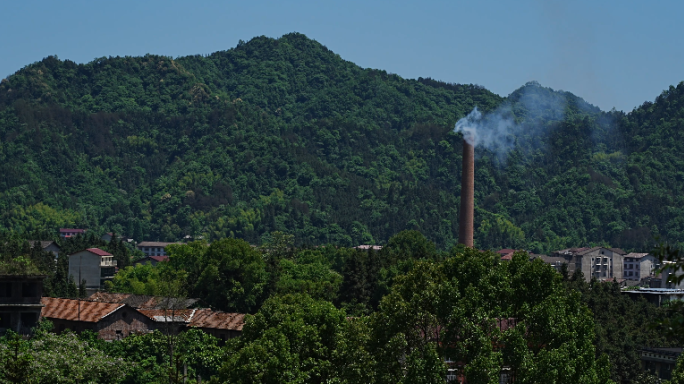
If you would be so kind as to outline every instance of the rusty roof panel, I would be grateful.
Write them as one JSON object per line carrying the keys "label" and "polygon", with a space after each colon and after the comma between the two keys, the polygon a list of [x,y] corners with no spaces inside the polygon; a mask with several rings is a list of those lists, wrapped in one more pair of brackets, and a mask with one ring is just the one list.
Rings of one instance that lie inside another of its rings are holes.
{"label": "rusty roof panel", "polygon": [[124,304],[112,303],[105,303],[71,299],[44,297],[40,300],[44,306],[41,311],[41,317],[66,320],[74,321],[93,322],[99,322],[100,320],[124,306]]}
{"label": "rusty roof panel", "polygon": [[245,314],[235,313],[216,312],[209,309],[199,309],[195,314],[188,325],[194,327],[203,328],[220,329],[242,331],[245,320]]}

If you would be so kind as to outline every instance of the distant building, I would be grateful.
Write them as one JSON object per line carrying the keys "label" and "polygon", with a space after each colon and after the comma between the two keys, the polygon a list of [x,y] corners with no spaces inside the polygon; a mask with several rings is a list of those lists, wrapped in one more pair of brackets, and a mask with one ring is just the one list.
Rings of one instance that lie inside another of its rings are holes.
{"label": "distant building", "polygon": [[382,249],[384,247],[377,245],[359,245],[352,248],[362,250],[367,250],[371,249],[375,251],[378,251]]}
{"label": "distant building", "polygon": [[637,297],[642,297],[652,304],[660,306],[670,301],[684,300],[684,289],[662,288],[642,288],[638,289],[624,290],[621,292],[634,298]]}
{"label": "distant building", "polygon": [[495,252],[501,256],[501,260],[505,260],[507,261],[512,260],[512,258],[516,250],[512,249],[502,249]]}
{"label": "distant building", "polygon": [[175,242],[155,242],[143,241],[138,244],[137,247],[140,250],[147,256],[166,256],[165,248],[169,245],[174,244],[182,244]]}
{"label": "distant building", "polygon": [[169,256],[148,256],[144,258],[143,258],[136,262],[136,266],[137,264],[141,264],[143,265],[149,263],[153,266],[155,266],[160,262],[166,262],[169,260]]}
{"label": "distant building", "polygon": [[97,333],[99,338],[106,340],[118,340],[135,333],[144,333],[151,332],[155,327],[154,323],[147,317],[126,304],[108,303],[71,299],[45,297],[41,299],[44,305],[41,316],[52,322],[56,333],[60,333],[68,330],[79,332],[90,330]]}
{"label": "distant building", "polygon": [[32,328],[36,326],[39,320],[42,306],[41,302],[41,298],[43,290],[43,281],[46,276],[42,275],[0,275],[0,334],[4,334],[8,330],[12,330],[20,334],[29,334]]}
{"label": "distant building", "polygon": [[91,301],[112,303],[125,304],[137,309],[161,309],[165,307],[171,307],[185,309],[191,308],[200,300],[192,298],[178,299],[183,301],[179,302],[175,299],[170,299],[157,296],[141,295],[137,295],[126,293],[114,293],[99,291],[89,296],[86,300]]}
{"label": "distant building", "polygon": [[624,266],[623,275],[626,280],[633,280],[640,281],[647,277],[652,277],[655,275],[655,271],[659,268],[659,260],[654,256],[647,253],[629,253],[624,256]]}
{"label": "distant building", "polygon": [[101,240],[109,242],[111,241],[115,233],[109,232],[102,235]]}
{"label": "distant building", "polygon": [[245,314],[235,313],[228,313],[209,310],[211,309],[199,309],[189,321],[188,326],[200,329],[207,333],[224,341],[236,337],[240,336],[245,322]]}
{"label": "distant building", "polygon": [[648,372],[658,377],[663,380],[669,380],[672,376],[672,372],[675,368],[678,357],[682,354],[683,348],[642,348],[640,351],[640,358],[643,370]]}
{"label": "distant building", "polygon": [[54,257],[58,257],[60,249],[59,245],[54,241],[44,241],[28,240],[28,242],[31,249],[35,246],[36,242],[39,242],[41,247],[43,251],[50,252],[51,252],[56,256]]}
{"label": "distant building", "polygon": [[113,259],[113,255],[98,248],[90,248],[76,253],[69,256],[69,273],[77,284],[80,284],[81,280],[85,280],[86,289],[91,291],[105,288],[105,281],[112,279],[115,273],[117,262]]}
{"label": "distant building", "polygon": [[[174,333],[184,331],[191,327],[200,329],[207,333],[224,340],[239,336],[244,326],[245,314],[220,312],[209,309],[196,309],[186,308],[196,303],[198,299],[182,299],[182,302],[168,302],[167,298],[137,295],[97,292],[85,300],[81,300],[44,297],[41,301],[44,305],[41,315],[53,322],[55,332],[59,333],[68,329],[78,333],[88,329],[97,333],[100,339],[115,340],[137,333],[145,333],[157,330],[164,332],[170,331]],[[179,308],[171,310],[169,306]]]}
{"label": "distant building", "polygon": [[79,235],[84,235],[86,231],[87,230],[81,229],[61,228],[59,232],[60,237],[64,238],[68,238]]}
{"label": "distant building", "polygon": [[593,278],[600,280],[623,279],[624,256],[627,253],[618,248],[593,247],[591,248],[572,248],[554,252],[552,257],[557,257],[564,258],[568,265],[568,271],[571,275],[579,270],[583,273],[586,281],[590,281]]}
{"label": "distant building", "polygon": [[552,267],[558,272],[560,272],[563,264],[567,264],[567,260],[563,257],[558,257],[536,254],[531,254],[530,257],[531,260],[538,259],[542,260],[544,263],[548,264]]}

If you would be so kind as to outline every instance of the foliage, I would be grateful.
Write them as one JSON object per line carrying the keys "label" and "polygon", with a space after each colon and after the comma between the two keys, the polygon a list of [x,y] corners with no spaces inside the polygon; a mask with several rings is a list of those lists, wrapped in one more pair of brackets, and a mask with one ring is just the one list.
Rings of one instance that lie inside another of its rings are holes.
{"label": "foliage", "polygon": [[380,70],[364,69],[346,61],[316,42],[296,33],[274,39],[259,37],[224,52],[175,59],[159,56],[101,58],[83,65],[50,57],[19,70],[0,85],[0,228],[19,232],[50,231],[60,226],[82,226],[101,232],[114,230],[137,239],[176,240],[188,235],[212,241],[226,237],[240,237],[253,244],[270,241],[267,234],[280,231],[294,235],[295,244],[381,244],[402,230],[420,230],[441,249],[448,249],[456,243],[462,136],[451,131],[456,121],[477,106],[486,112],[498,107],[508,110],[522,129],[512,134],[512,151],[501,153],[478,148],[476,181],[476,242],[480,248],[512,247],[544,252],[569,246],[608,243],[628,249],[649,249],[655,233],[674,243],[682,238],[682,167],[679,125],[684,84],[669,88],[652,103],[648,102],[629,113],[603,112],[568,92],[555,92],[532,81],[503,99],[479,86],[447,84],[429,79],[407,80]]}
{"label": "foliage", "polygon": [[344,312],[335,308],[332,304],[322,301],[317,301],[306,295],[287,295],[267,300],[259,312],[247,321],[235,353],[231,355],[221,368],[219,378],[220,382],[243,383],[316,383],[327,382],[335,378],[335,370],[331,362],[340,334],[340,330],[346,320]]}

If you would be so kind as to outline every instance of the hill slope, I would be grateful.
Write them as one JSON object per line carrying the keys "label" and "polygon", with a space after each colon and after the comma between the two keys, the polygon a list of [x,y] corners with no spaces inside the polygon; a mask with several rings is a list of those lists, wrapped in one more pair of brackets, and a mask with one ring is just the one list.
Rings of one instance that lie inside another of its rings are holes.
{"label": "hill slope", "polygon": [[513,246],[541,250],[593,242],[633,248],[645,247],[655,232],[677,242],[684,232],[680,150],[683,84],[629,114],[601,112],[575,96],[530,83],[504,99],[479,86],[446,84],[428,79],[409,80],[378,70],[360,68],[299,33],[276,39],[259,37],[225,52],[174,59],[159,56],[102,58],[83,65],[50,57],[24,68],[0,84],[0,225],[14,231],[52,230],[60,226],[79,226],[121,232],[139,239],[175,240],[187,234],[216,238],[235,235],[257,244],[263,234],[276,230],[294,233],[299,243],[381,243],[402,229],[418,229],[445,248],[457,240],[461,137],[452,131],[455,122],[476,106],[486,111],[504,107],[519,123],[514,149],[503,157],[479,148],[476,178],[477,244],[482,247]]}

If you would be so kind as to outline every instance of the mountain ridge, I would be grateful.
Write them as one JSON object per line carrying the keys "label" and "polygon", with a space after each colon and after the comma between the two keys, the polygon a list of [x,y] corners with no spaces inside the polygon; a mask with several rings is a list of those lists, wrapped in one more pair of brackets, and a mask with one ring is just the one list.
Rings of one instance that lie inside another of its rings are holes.
{"label": "mountain ridge", "polygon": [[[682,241],[680,199],[673,192],[683,189],[677,174],[677,142],[649,158],[641,153],[665,138],[680,135],[677,121],[684,112],[671,109],[680,102],[682,84],[627,114],[616,111],[604,112],[572,94],[527,83],[503,99],[480,86],[447,84],[430,79],[406,79],[380,70],[359,68],[305,35],[293,33],[277,39],[257,37],[230,50],[173,59],[161,56],[102,58],[83,65],[50,57],[21,69],[0,84],[0,128],[1,150],[0,205],[4,210],[0,225],[8,231],[46,231],[59,225],[87,226],[102,231],[115,230],[137,238],[174,240],[185,235],[238,236],[258,244],[262,235],[277,229],[295,234],[299,243],[381,243],[401,229],[419,229],[444,248],[456,242],[460,167],[460,135],[453,133],[453,124],[476,106],[490,112],[507,103],[523,132],[515,137],[516,145],[502,164],[491,151],[478,149],[476,241],[482,247],[515,246],[546,252],[559,246],[605,243],[632,248],[646,248],[656,233],[671,241]],[[675,175],[672,181],[653,177],[654,159]],[[651,116],[664,113],[670,123],[662,125]],[[642,208],[644,201],[661,210],[656,214]],[[657,137],[643,130],[648,125],[657,125]],[[649,189],[640,189],[646,179]]]}

